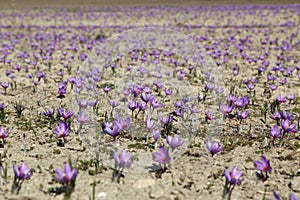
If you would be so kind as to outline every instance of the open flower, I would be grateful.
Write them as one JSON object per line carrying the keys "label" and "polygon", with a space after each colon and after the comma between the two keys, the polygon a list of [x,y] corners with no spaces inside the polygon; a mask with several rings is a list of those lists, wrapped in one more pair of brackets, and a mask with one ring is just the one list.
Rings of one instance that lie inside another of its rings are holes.
{"label": "open flower", "polygon": [[13,164],[14,177],[14,181],[12,187],[12,192],[18,194],[21,188],[23,181],[26,180],[30,179],[32,175],[32,170],[26,166],[26,165],[24,162],[18,167],[16,163]]}
{"label": "open flower", "polygon": [[120,154],[118,154],[115,150],[113,154],[113,155],[115,162],[115,168],[113,174],[112,180],[115,181],[119,182],[119,180],[125,167],[129,168],[132,164],[133,163],[132,156],[131,154],[127,153],[127,150],[125,149],[124,148]]}
{"label": "open flower", "polygon": [[2,140],[3,145],[5,142],[5,138],[9,137],[8,136],[8,130],[10,129],[6,129],[5,131],[4,127],[0,127],[0,137]]}
{"label": "open flower", "polygon": [[239,172],[237,167],[235,165],[229,173],[228,169],[225,169],[224,173],[226,180],[226,182],[230,184],[231,185],[237,185],[241,184],[241,183],[244,179],[241,178],[241,177],[243,174],[243,172]]}
{"label": "open flower", "polygon": [[265,156],[261,156],[261,163],[260,161],[256,161],[254,162],[256,165],[256,169],[261,171],[264,172],[269,172],[269,174],[272,170],[272,168],[270,164],[270,160],[267,160]]}
{"label": "open flower", "polygon": [[170,158],[168,150],[161,146],[159,150],[159,152],[154,152],[153,155],[153,160],[156,162],[160,163],[160,165],[163,171],[164,171],[166,164],[169,164],[171,160],[171,158]]}
{"label": "open flower", "polygon": [[24,162],[18,167],[16,163],[13,164],[13,167],[14,173],[17,179],[22,180],[26,179],[30,179],[30,178],[32,175],[32,171],[29,167],[28,169],[26,165]]}
{"label": "open flower", "polygon": [[57,125],[56,130],[51,131],[60,138],[63,138],[64,143],[65,141],[65,139],[68,135],[69,137],[69,126],[64,122],[59,121],[58,123],[58,127]]}
{"label": "open flower", "polygon": [[77,172],[76,168],[71,169],[71,165],[70,167],[69,163],[66,163],[64,168],[64,172],[60,171],[59,169],[55,169],[55,171],[57,175],[54,179],[55,180],[63,184],[69,185],[67,184],[70,184],[73,180],[74,182],[77,176]]}
{"label": "open flower", "polygon": [[132,160],[132,155],[128,154],[126,149],[123,149],[121,153],[120,154],[119,156],[118,153],[114,151],[114,152],[113,156],[115,161],[115,165],[121,168],[130,167],[133,161]]}
{"label": "open flower", "polygon": [[[260,170],[262,173],[262,177],[264,181],[266,180],[268,176],[267,177],[267,173],[270,173],[272,170],[272,168],[270,164],[270,160],[267,160],[265,156],[261,156],[261,161],[254,161],[254,162],[256,166],[256,170]],[[263,173],[264,172],[266,173]]]}

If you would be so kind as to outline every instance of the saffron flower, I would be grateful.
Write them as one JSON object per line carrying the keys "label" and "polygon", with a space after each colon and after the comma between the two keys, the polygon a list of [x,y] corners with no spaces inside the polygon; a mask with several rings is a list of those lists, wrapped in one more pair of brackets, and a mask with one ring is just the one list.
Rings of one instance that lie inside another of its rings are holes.
{"label": "saffron flower", "polygon": [[181,145],[185,142],[178,137],[180,136],[176,136],[172,138],[172,137],[168,135],[166,138],[167,143],[168,143],[172,150],[173,150],[181,146]]}
{"label": "saffron flower", "polygon": [[12,188],[12,192],[18,194],[21,188],[23,181],[26,180],[30,179],[32,175],[32,171],[29,167],[28,169],[26,165],[24,162],[18,167],[16,163],[13,164],[14,178],[14,180]]}
{"label": "saffron flower", "polygon": [[289,120],[287,119],[285,120],[281,123],[282,130],[283,128],[284,133],[293,133],[297,132],[297,129],[295,129],[296,125],[297,124],[291,124]]}
{"label": "saffron flower", "polygon": [[76,168],[74,168],[72,169],[69,163],[66,163],[63,172],[58,169],[55,169],[57,176],[53,177],[54,180],[60,183],[61,183],[64,188],[65,194],[65,199],[70,199],[70,197],[75,188],[75,184],[76,178],[78,173]]}
{"label": "saffron flower", "polygon": [[69,163],[66,163],[64,168],[64,172],[60,171],[59,169],[55,169],[55,171],[57,175],[54,179],[55,180],[60,183],[68,185],[72,183],[71,182],[76,180],[77,174],[77,169],[75,168],[71,169],[71,167]]}
{"label": "saffron flower", "polygon": [[227,182],[231,185],[237,185],[241,184],[241,182],[245,179],[241,179],[241,177],[243,174],[243,172],[239,172],[237,167],[235,165],[229,173],[228,169],[225,169],[224,174],[226,179],[226,183]]}
{"label": "saffron flower", "polygon": [[261,161],[254,161],[254,162],[256,166],[256,170],[257,170],[261,171],[263,180],[264,182],[268,177],[267,173],[271,173],[272,169],[271,165],[270,164],[270,160],[267,160],[265,156],[261,156]]}
{"label": "saffron flower", "polygon": [[52,131],[53,133],[54,134],[58,136],[58,137],[63,139],[64,143],[66,142],[66,137],[69,136],[69,126],[64,122],[59,121],[58,124],[59,125],[55,128],[57,129]]}
{"label": "saffron flower", "polygon": [[65,121],[73,116],[73,112],[71,108],[68,112],[65,108],[59,108],[58,111],[59,114]]}
{"label": "saffron flower", "polygon": [[118,127],[119,129],[119,131],[125,130],[131,127],[130,119],[129,117],[125,120],[121,117],[116,117],[118,118],[114,121],[114,125]]}
{"label": "saffron flower", "polygon": [[8,136],[8,130],[10,129],[6,129],[5,131],[4,127],[1,126],[0,129],[0,138],[2,139],[2,143],[4,146],[5,140]]}
{"label": "saffron flower", "polygon": [[90,120],[89,116],[87,115],[85,111],[81,111],[81,113],[77,116],[77,120],[80,124],[80,125],[88,123]]}
{"label": "saffron flower", "polygon": [[171,159],[169,155],[169,154],[168,150],[161,146],[159,150],[159,152],[154,152],[153,155],[153,159],[154,161],[159,163],[161,167],[162,171],[165,171],[166,167],[166,165],[170,163]]}
{"label": "saffron flower", "polygon": [[107,123],[106,123],[105,124],[104,132],[110,135],[115,139],[118,134],[119,136],[120,128],[116,125],[115,124],[113,128],[112,125]]}
{"label": "saffron flower", "polygon": [[270,136],[274,139],[273,140],[277,138],[281,138],[282,136],[282,130],[280,129],[279,128],[277,125],[274,125],[270,132]]}
{"label": "saffron flower", "polygon": [[132,164],[133,163],[132,156],[131,154],[127,153],[127,150],[125,149],[124,148],[120,154],[118,154],[115,150],[113,154],[113,155],[115,162],[115,168],[113,174],[112,180],[118,182],[125,168],[129,168]]}
{"label": "saffron flower", "polygon": [[210,153],[211,153],[212,157],[216,154],[220,152],[222,150],[222,146],[217,142],[213,143],[213,144],[208,141],[206,142],[205,143],[205,144]]}
{"label": "saffron flower", "polygon": [[229,173],[228,169],[225,169],[224,174],[226,180],[223,193],[223,199],[230,199],[232,192],[235,186],[236,185],[240,185],[244,179],[241,178],[241,177],[243,174],[243,172],[239,172],[237,167],[235,165]]}
{"label": "saffron flower", "polygon": [[133,161],[132,160],[132,155],[128,154],[126,149],[123,149],[121,153],[120,154],[119,156],[118,153],[114,151],[114,155],[113,156],[115,161],[115,165],[120,168],[130,167]]}

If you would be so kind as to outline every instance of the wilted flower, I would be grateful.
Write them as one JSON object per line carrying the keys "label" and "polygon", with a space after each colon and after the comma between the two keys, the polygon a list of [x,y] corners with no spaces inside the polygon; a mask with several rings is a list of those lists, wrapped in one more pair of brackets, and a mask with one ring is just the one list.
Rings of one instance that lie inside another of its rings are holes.
{"label": "wilted flower", "polygon": [[205,144],[207,148],[213,157],[216,153],[218,153],[222,150],[222,146],[217,142],[216,142],[212,144],[208,141],[206,142],[205,143]]}

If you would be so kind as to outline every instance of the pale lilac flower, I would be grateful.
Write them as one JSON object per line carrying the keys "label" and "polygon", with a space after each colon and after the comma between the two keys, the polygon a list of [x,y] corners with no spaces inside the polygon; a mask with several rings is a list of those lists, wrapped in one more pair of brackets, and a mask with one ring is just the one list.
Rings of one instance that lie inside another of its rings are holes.
{"label": "pale lilac flower", "polygon": [[153,155],[154,158],[153,159],[154,161],[160,163],[160,164],[164,170],[165,165],[169,163],[170,163],[171,159],[169,155],[169,154],[168,150],[161,146],[159,150],[159,152],[154,152]]}
{"label": "pale lilac flower", "polygon": [[172,150],[173,150],[181,146],[181,145],[185,142],[178,137],[180,136],[176,136],[172,138],[172,137],[168,135],[166,138],[167,143],[168,143]]}
{"label": "pale lilac flower", "polygon": [[126,149],[123,149],[121,153],[120,152],[120,156],[115,150],[113,156],[115,161],[115,165],[119,167],[120,168],[130,167],[133,162],[132,157],[132,155],[128,154]]}

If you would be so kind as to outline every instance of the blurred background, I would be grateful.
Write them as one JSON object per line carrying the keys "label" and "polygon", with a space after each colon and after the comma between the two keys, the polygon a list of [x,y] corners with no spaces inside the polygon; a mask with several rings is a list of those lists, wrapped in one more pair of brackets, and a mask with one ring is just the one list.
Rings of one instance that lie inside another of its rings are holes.
{"label": "blurred background", "polygon": [[173,5],[189,6],[196,5],[209,6],[209,5],[213,6],[220,5],[247,5],[270,4],[299,4],[300,0],[0,0],[0,8],[4,9],[15,8],[23,8],[46,7],[65,7],[100,6],[136,6],[140,5],[145,6]]}

